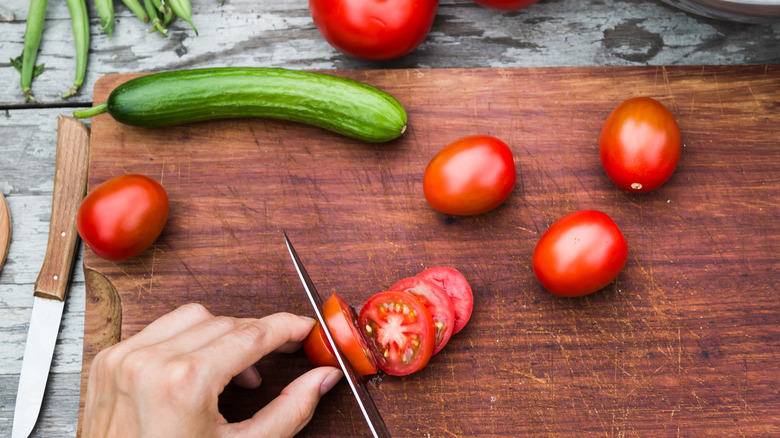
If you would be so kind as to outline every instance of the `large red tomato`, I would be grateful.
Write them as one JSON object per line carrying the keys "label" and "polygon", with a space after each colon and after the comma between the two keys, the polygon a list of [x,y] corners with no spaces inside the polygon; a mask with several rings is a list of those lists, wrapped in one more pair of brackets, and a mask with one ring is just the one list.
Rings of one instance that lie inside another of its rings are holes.
{"label": "large red tomato", "polygon": [[325,366],[340,367],[339,363],[323,329],[318,321],[307,337],[303,342],[303,349],[307,357],[315,367]]}
{"label": "large red tomato", "polygon": [[158,182],[144,175],[128,174],[112,178],[98,185],[82,202],[79,208],[77,219],[78,232],[86,244],[99,256],[105,259],[115,261],[125,260],[140,254],[156,240],[162,231],[167,220],[169,209],[169,201],[166,192]]}
{"label": "large red tomato", "polygon": [[432,25],[438,6],[438,0],[310,0],[309,4],[311,15],[316,26],[327,42],[337,49],[349,55],[370,60],[387,60],[399,57],[412,51],[425,39]]}
{"label": "large red tomato", "polygon": [[459,139],[444,148],[436,154],[425,169],[423,179],[423,190],[426,199],[431,206],[444,213],[456,215],[474,215],[486,212],[498,206],[509,196],[516,182],[516,170],[511,150],[504,142],[495,137],[484,135],[474,135]]}
{"label": "large red tomato", "polygon": [[609,177],[620,187],[626,190],[640,192],[648,191],[657,188],[669,179],[677,167],[681,152],[681,138],[677,122],[671,112],[660,102],[648,97],[638,97],[627,100],[616,107],[606,120],[602,129],[599,142],[600,157],[604,168]]}
{"label": "large red tomato", "polygon": [[539,0],[473,0],[478,4],[494,9],[504,11],[515,11],[529,6],[537,2]]}
{"label": "large red tomato", "polygon": [[626,264],[628,253],[627,243],[614,221],[601,211],[585,210],[568,214],[551,225],[543,234],[537,243],[532,256],[532,264],[534,272],[543,286],[552,293],[563,296],[572,297],[586,295],[603,288],[616,278]]}

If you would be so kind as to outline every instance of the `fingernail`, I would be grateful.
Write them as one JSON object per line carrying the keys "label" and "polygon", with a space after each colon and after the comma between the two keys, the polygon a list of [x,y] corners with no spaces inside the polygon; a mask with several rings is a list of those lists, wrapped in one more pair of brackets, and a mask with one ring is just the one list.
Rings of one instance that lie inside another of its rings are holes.
{"label": "fingernail", "polygon": [[307,316],[299,315],[297,316],[303,320],[309,322],[314,322],[317,321],[313,318]]}
{"label": "fingernail", "polygon": [[322,396],[331,390],[338,382],[343,376],[343,372],[340,370],[335,370],[328,374],[328,375],[322,382],[320,386],[320,396]]}

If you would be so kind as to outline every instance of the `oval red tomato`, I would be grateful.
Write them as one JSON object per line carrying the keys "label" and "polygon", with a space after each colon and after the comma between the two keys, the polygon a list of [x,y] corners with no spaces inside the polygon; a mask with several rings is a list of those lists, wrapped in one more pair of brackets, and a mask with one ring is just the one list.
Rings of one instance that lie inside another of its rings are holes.
{"label": "oval red tomato", "polygon": [[337,49],[349,55],[368,60],[387,60],[399,57],[412,51],[425,39],[429,32],[438,7],[438,0],[310,0],[309,5],[312,18],[316,26],[327,42]]}
{"label": "oval red tomato", "polygon": [[433,267],[425,270],[418,274],[417,277],[428,280],[440,286],[451,299],[453,303],[455,320],[453,330],[453,334],[460,332],[465,327],[471,316],[473,308],[473,292],[467,280],[458,270],[447,267]]}
{"label": "oval red tomato", "polygon": [[423,180],[423,189],[426,200],[434,208],[444,213],[456,215],[476,215],[493,209],[502,203],[510,194],[516,182],[516,170],[512,153],[507,144],[497,138],[485,135],[475,135],[462,138],[450,144],[437,153],[425,169]]}
{"label": "oval red tomato", "polygon": [[455,326],[455,308],[452,300],[445,290],[439,285],[429,280],[418,277],[408,277],[394,284],[388,290],[408,292],[416,296],[430,312],[434,321],[436,342],[433,354],[438,353],[447,343],[453,333]]}
{"label": "oval red tomato", "polygon": [[322,327],[318,321],[312,330],[303,342],[303,349],[310,362],[316,367],[325,366],[340,367],[339,363]]}
{"label": "oval red tomato", "polygon": [[77,219],[77,228],[82,239],[97,255],[105,259],[115,261],[126,260],[139,254],[149,247],[158,237],[164,228],[169,213],[169,201],[166,192],[158,182],[144,175],[130,174],[112,178],[102,183],[86,196],[79,208]]}
{"label": "oval red tomato", "polygon": [[532,256],[532,264],[534,272],[543,286],[552,293],[562,296],[573,297],[586,295],[603,288],[616,278],[626,264],[628,253],[627,243],[615,222],[601,211],[585,210],[568,214],[551,225],[543,234],[537,243]]}
{"label": "oval red tomato", "polygon": [[652,190],[660,186],[669,179],[677,167],[681,152],[681,139],[678,125],[673,115],[663,104],[649,97],[638,97],[627,100],[616,107],[606,120],[602,129],[599,141],[600,158],[607,175],[620,187],[626,190],[640,192]]}
{"label": "oval red tomato", "polygon": [[[336,344],[343,355],[360,375],[368,375],[377,373],[377,364],[366,342],[357,328],[357,316],[354,310],[335,292],[323,305],[323,316]],[[326,339],[323,331],[323,339]]]}
{"label": "oval red tomato", "polygon": [[539,0],[473,0],[478,4],[490,8],[503,11],[514,11],[522,9],[531,5],[537,2]]}
{"label": "oval red tomato", "polygon": [[379,367],[387,374],[399,376],[410,374],[421,369],[427,364],[433,353],[435,344],[435,330],[432,316],[426,307],[412,294],[399,291],[387,291],[378,293],[369,299],[360,311],[358,322]]}

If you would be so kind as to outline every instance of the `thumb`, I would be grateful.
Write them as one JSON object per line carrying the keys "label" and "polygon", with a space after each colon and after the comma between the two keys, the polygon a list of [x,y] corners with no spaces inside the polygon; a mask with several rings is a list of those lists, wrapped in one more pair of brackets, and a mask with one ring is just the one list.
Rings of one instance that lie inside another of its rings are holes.
{"label": "thumb", "polygon": [[252,418],[239,423],[228,425],[239,429],[234,431],[236,437],[292,437],[304,427],[311,419],[321,396],[328,392],[343,376],[342,370],[332,367],[326,366],[313,369],[299,377],[282,390],[281,394],[256,413]]}

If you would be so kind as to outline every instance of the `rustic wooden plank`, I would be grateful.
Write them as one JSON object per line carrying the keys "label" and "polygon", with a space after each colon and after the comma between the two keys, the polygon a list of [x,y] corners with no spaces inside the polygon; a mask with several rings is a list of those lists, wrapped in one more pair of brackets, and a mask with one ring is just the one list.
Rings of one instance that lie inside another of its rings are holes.
{"label": "rustic wooden plank", "polygon": [[[107,263],[85,250],[85,265],[108,276],[122,297],[122,337],[130,336],[156,317],[188,301],[202,302],[215,313],[256,316],[282,310],[306,314],[309,310],[279,235],[284,226],[322,293],[338,292],[356,306],[397,280],[433,265],[456,266],[471,280],[476,302],[472,321],[422,372],[403,378],[384,378],[371,390],[393,433],[398,436],[651,435],[720,436],[771,436],[777,433],[779,311],[776,297],[780,242],[777,138],[780,67],[582,68],[354,71],[338,72],[385,88],[405,105],[410,115],[410,130],[398,141],[384,145],[367,145],[299,124],[262,120],[230,120],[151,130],[123,126],[104,115],[94,119],[91,186],[115,174],[135,171],[161,179],[172,201],[171,219],[157,244],[139,257],[121,264]],[[630,262],[617,280],[603,291],[579,300],[561,299],[544,291],[533,276],[529,259],[537,238],[554,220],[573,210],[599,208],[614,218],[629,242]],[[633,95],[650,95],[666,103],[677,117],[685,145],[679,169],[663,187],[643,196],[615,188],[599,165],[596,142],[602,122],[617,103]],[[455,138],[476,132],[497,135],[513,147],[520,177],[514,193],[498,210],[477,217],[455,218],[437,214],[423,200],[420,184],[423,168],[436,151]],[[248,417],[309,365],[299,353],[261,361],[264,386],[259,392],[227,389],[220,409],[230,420]],[[366,431],[343,384],[320,407],[303,436],[361,436]],[[125,77],[113,77],[98,85],[97,100]],[[87,321],[105,321],[105,315],[86,314]]]}
{"label": "rustic wooden plank", "polygon": [[[55,372],[50,374],[46,391],[44,397],[40,416],[31,436],[36,437],[72,437],[76,435],[78,411],[78,399],[73,396],[74,388],[78,388],[80,384],[80,373],[61,373]],[[18,375],[0,375],[0,424],[4,433],[10,435],[15,403],[16,391],[18,384]]]}
{"label": "rustic wooden plank", "polygon": [[[94,81],[105,74],[134,71],[155,71],[221,65],[274,66],[307,69],[493,67],[564,66],[770,64],[780,63],[777,47],[780,40],[780,25],[749,25],[720,21],[694,16],[656,0],[608,0],[602,1],[544,0],[520,12],[504,13],[484,8],[466,0],[443,0],[429,37],[415,52],[401,59],[384,63],[369,62],[353,59],[341,54],[326,43],[314,26],[305,2],[294,0],[267,1],[231,0],[221,4],[215,0],[193,2],[194,21],[200,32],[198,37],[184,23],[174,23],[170,38],[146,33],[146,27],[121,4],[116,4],[117,18],[114,37],[110,39],[98,31],[99,21],[91,3],[91,50],[84,89],[75,97],[63,102],[58,96],[71,85],[75,67],[69,18],[66,6],[61,2],[50,2],[38,61],[46,63],[47,71],[33,82],[34,94],[48,105],[89,104]],[[14,20],[3,23],[0,45],[6,55],[0,61],[0,108],[23,105],[17,75],[6,59],[21,52],[28,1],[8,0],[5,5],[15,16]]]}

